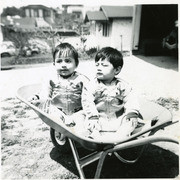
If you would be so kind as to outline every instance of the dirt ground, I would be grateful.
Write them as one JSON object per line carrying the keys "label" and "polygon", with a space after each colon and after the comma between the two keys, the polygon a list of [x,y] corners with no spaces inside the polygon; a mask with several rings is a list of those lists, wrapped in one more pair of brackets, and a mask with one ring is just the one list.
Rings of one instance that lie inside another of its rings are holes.
{"label": "dirt ground", "polygon": [[[41,121],[32,110],[15,97],[17,88],[25,84],[30,84],[40,82],[47,76],[51,69],[48,64],[48,66],[2,71],[0,80],[1,86],[1,173],[1,179],[75,179],[80,178],[74,162],[71,151],[65,154],[59,153],[54,147],[50,139],[49,127]],[[143,60],[139,57],[129,57],[125,58],[125,64],[121,74],[121,76],[126,78],[137,90],[138,88],[139,95],[143,96],[150,100],[158,101],[172,112],[174,116],[174,120],[178,119],[180,115],[178,108],[179,103],[178,99],[179,95],[178,82],[179,74],[177,70],[177,66],[174,66],[175,62],[168,62],[165,57],[157,62],[152,57],[152,62],[150,63],[148,58]],[[137,163],[133,164],[125,164],[116,159],[114,155],[108,156],[103,167],[101,178],[179,178],[179,149],[177,145],[170,143],[154,143],[149,146]],[[91,78],[94,75],[93,62],[81,62],[78,70],[87,75]],[[175,124],[159,132],[159,134],[172,136],[180,139],[179,126]],[[84,168],[85,172],[87,178],[93,178],[94,173],[98,162],[95,162]],[[133,149],[125,153],[131,154],[137,150]],[[79,151],[84,153],[85,150],[80,148]]]}

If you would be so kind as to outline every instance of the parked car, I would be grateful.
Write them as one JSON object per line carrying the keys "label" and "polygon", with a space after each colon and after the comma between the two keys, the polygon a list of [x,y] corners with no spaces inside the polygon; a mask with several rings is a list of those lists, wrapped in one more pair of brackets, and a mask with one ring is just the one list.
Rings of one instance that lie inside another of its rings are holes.
{"label": "parked car", "polygon": [[11,41],[3,41],[1,44],[0,53],[2,58],[3,57],[9,57],[18,55],[19,51],[15,46],[13,42]]}
{"label": "parked car", "polygon": [[31,44],[33,45],[24,46],[23,49],[23,55],[26,56],[32,56],[36,55],[40,53],[40,49],[35,45],[37,44]]}

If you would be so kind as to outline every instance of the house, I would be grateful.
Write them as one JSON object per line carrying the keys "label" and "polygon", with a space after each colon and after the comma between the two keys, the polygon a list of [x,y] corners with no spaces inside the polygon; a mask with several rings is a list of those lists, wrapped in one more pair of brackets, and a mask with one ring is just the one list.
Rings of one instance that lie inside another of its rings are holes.
{"label": "house", "polygon": [[34,18],[36,18],[37,22],[36,22],[38,27],[44,27],[53,26],[55,24],[55,20],[56,12],[53,8],[49,8],[43,5],[30,5],[22,7],[23,11],[24,11],[25,17]]}
{"label": "house", "polygon": [[77,19],[79,19],[83,20],[83,10],[84,6],[80,4],[75,4],[77,5],[71,4],[63,4],[62,7],[63,8],[65,13],[72,14],[74,14]]}
{"label": "house", "polygon": [[20,31],[18,30],[25,31],[32,31],[37,28],[44,29],[49,29],[52,27],[56,27],[55,18],[55,10],[42,5],[29,5],[21,8],[23,11],[24,17],[11,16],[3,17],[2,18],[2,22],[5,26],[6,27],[10,28],[15,31]]}
{"label": "house", "polygon": [[90,34],[95,36],[98,46],[98,48],[101,48],[105,46],[111,46],[118,49],[118,50],[125,51],[130,51],[131,47],[132,24],[133,16],[133,6],[101,6],[99,11],[88,11],[85,16],[84,22],[90,24]]}

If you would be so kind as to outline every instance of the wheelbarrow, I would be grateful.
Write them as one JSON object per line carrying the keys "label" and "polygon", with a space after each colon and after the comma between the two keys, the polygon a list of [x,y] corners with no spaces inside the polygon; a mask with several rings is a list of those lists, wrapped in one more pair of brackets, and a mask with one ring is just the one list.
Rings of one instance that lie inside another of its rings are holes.
{"label": "wheelbarrow", "polygon": [[[147,100],[143,98],[139,98],[140,108],[140,112],[143,120],[145,124],[149,124],[148,128],[140,128],[134,131],[131,136],[125,139],[115,139],[104,141],[89,138],[75,133],[72,128],[65,125],[64,123],[53,117],[29,102],[28,103],[28,98],[34,94],[36,94],[41,91],[41,84],[33,84],[24,86],[18,89],[17,93],[17,97],[27,105],[33,109],[37,114],[43,122],[50,126],[51,138],[54,145],[58,148],[63,148],[63,145],[59,144],[57,134],[60,135],[62,134],[66,136],[70,145],[77,169],[81,178],[84,179],[85,175],[83,169],[86,166],[96,161],[98,161],[97,167],[95,173],[95,178],[100,178],[101,172],[105,159],[108,155],[113,153],[119,160],[125,163],[135,163],[139,158],[147,145],[152,143],[159,142],[169,142],[179,144],[178,139],[172,137],[164,136],[158,136],[154,133],[168,126],[178,122],[179,121],[172,121],[172,115],[169,110],[153,102]],[[130,160],[125,158],[121,156],[120,151],[131,148],[138,147],[138,146],[142,147],[138,154],[135,158]],[[87,149],[90,153],[82,157],[81,158],[77,147],[77,143],[83,148]]]}

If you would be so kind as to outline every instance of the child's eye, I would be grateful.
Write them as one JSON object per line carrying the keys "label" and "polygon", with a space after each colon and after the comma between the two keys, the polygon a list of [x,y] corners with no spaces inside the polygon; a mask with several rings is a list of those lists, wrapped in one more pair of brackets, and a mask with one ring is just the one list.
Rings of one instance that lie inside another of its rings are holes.
{"label": "child's eye", "polygon": [[65,59],[66,64],[67,63],[71,63],[71,60],[69,59]]}
{"label": "child's eye", "polygon": [[55,62],[57,63],[61,63],[62,61],[62,59],[56,59]]}
{"label": "child's eye", "polygon": [[102,66],[107,67],[108,67],[108,64],[102,64]]}
{"label": "child's eye", "polygon": [[99,63],[94,64],[97,66],[99,66]]}

